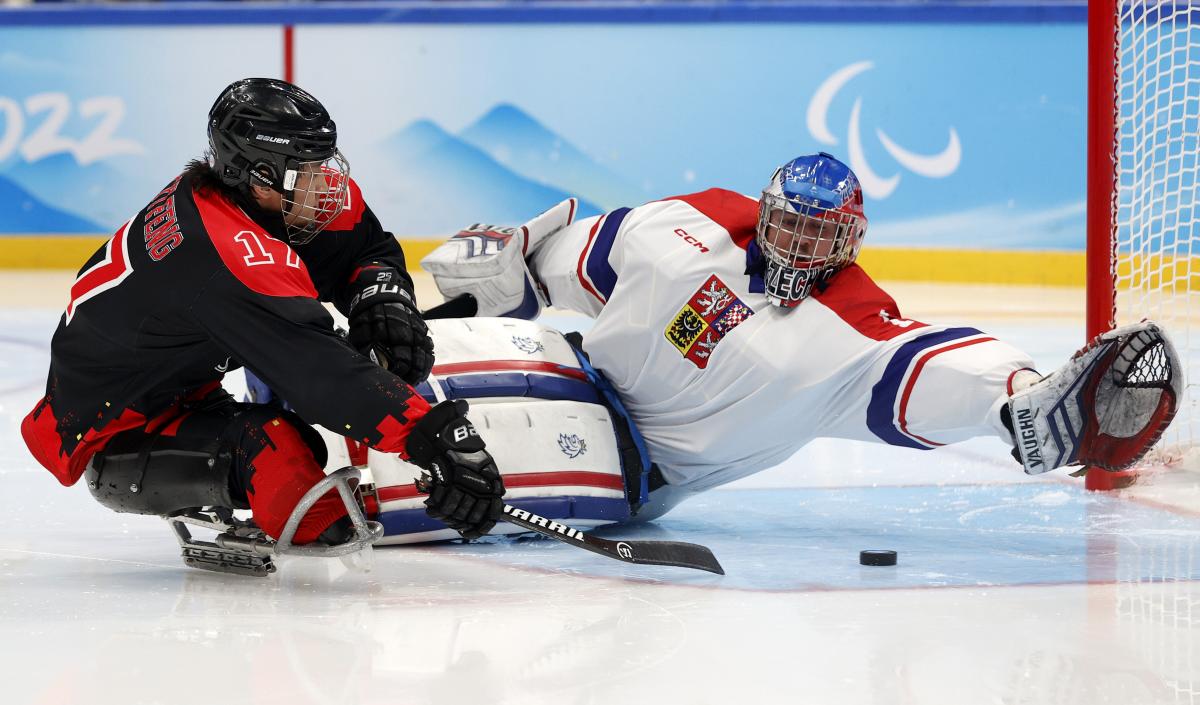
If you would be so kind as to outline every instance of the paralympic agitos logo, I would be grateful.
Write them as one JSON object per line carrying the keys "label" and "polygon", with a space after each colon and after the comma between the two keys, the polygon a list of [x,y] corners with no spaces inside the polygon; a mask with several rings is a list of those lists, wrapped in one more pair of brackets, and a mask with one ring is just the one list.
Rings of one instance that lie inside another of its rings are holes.
{"label": "paralympic agitos logo", "polygon": [[[881,128],[875,128],[875,135],[888,153],[903,167],[914,174],[928,178],[943,178],[955,172],[961,162],[961,147],[956,130],[950,126],[947,145],[941,152],[931,155],[916,154],[895,143]],[[847,126],[846,152],[850,167],[857,175],[867,197],[878,200],[886,198],[898,187],[902,174],[898,173],[885,177],[878,174],[869,165],[863,148],[860,121],[863,98],[856,95]],[[827,122],[828,111],[838,92],[854,77],[873,68],[874,62],[862,61],[844,67],[831,74],[815,91],[808,106],[806,118],[808,130],[817,141],[834,147],[839,141],[829,128]]]}

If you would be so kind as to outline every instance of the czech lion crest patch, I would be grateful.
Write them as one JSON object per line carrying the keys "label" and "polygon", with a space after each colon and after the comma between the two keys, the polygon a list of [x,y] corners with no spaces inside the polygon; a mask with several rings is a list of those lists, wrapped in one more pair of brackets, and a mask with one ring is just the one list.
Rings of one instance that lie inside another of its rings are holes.
{"label": "czech lion crest patch", "polygon": [[665,337],[688,360],[701,369],[705,369],[712,353],[719,342],[737,326],[755,313],[752,309],[741,300],[715,273],[694,293],[664,331]]}

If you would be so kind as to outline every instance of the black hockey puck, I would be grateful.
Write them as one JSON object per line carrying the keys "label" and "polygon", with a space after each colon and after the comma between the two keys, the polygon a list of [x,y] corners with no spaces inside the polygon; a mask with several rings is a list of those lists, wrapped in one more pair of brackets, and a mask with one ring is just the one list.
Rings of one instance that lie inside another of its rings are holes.
{"label": "black hockey puck", "polygon": [[890,550],[864,550],[860,552],[860,564],[867,566],[894,566],[897,562],[897,552]]}

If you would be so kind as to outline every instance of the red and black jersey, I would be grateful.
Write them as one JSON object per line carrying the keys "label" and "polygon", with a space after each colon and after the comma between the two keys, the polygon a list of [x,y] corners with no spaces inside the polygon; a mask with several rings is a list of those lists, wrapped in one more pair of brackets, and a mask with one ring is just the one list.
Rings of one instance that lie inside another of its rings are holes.
{"label": "red and black jersey", "polygon": [[283,235],[281,216],[236,203],[214,189],[196,185],[187,172],[174,180],[88,260],[71,290],[71,300],[53,337],[46,395],[22,423],[22,434],[33,455],[66,486],[78,480],[91,457],[118,431],[169,421],[173,409],[214,389],[227,371],[244,365],[264,380],[305,419],[387,452],[403,452],[408,427],[430,407],[404,381],[374,364],[335,335],[332,317],[320,301],[330,301],[343,313],[356,292],[350,276],[368,262],[395,269],[407,281],[403,251],[362,200],[360,189],[351,181],[348,207],[328,228],[307,244],[289,247]]}

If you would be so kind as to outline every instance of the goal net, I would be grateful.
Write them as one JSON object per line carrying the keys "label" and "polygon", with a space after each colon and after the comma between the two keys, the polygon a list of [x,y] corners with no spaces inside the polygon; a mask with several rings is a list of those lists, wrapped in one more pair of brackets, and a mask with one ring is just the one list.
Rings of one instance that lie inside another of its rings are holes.
{"label": "goal net", "polygon": [[1200,3],[1104,0],[1089,3],[1088,281],[1088,337],[1111,327],[1150,318],[1162,324],[1174,341],[1185,364],[1185,392],[1178,415],[1158,445],[1150,463],[1199,467],[1197,446],[1200,439],[1200,326],[1200,198]]}
{"label": "goal net", "polygon": [[1193,577],[1200,571],[1200,538],[1182,531],[1153,537],[1125,537],[1118,555],[1116,582],[1116,616],[1120,642],[1130,651],[1123,662],[1141,680],[1142,694],[1152,694],[1153,702],[1187,705],[1200,705],[1200,646],[1195,641],[1200,625],[1200,589]]}

